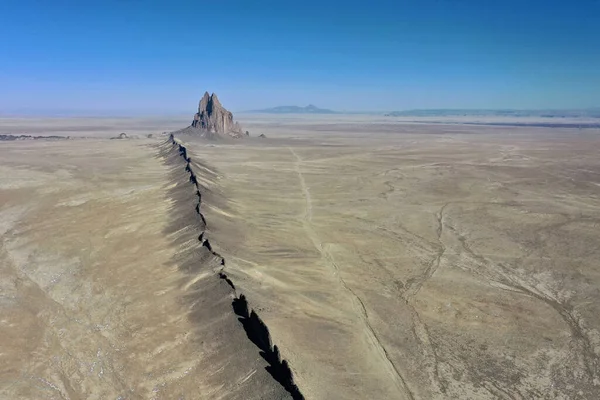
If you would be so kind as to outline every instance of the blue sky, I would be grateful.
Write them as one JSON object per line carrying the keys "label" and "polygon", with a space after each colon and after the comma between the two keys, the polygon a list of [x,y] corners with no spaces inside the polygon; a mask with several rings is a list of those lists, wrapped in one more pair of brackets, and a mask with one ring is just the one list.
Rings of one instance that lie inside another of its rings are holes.
{"label": "blue sky", "polygon": [[600,106],[600,1],[509,0],[331,1],[256,1],[58,0],[0,0],[0,112],[73,110],[87,112],[190,113],[205,90],[216,91],[226,107],[236,111],[280,105],[315,105],[340,110],[386,111],[419,108],[583,108]]}

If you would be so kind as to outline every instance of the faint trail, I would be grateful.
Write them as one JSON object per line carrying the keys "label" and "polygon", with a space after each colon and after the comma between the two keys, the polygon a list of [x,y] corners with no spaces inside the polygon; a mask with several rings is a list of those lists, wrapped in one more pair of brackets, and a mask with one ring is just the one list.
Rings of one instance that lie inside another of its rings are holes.
{"label": "faint trail", "polygon": [[366,328],[366,332],[374,348],[386,362],[388,369],[396,384],[404,393],[408,399],[414,400],[414,396],[402,375],[390,358],[385,348],[382,344],[370,323],[368,313],[363,301],[347,284],[340,274],[340,270],[332,255],[324,246],[312,225],[312,201],[309,189],[302,173],[300,166],[302,160],[290,146],[289,150],[296,160],[294,164],[300,183],[301,188],[306,202],[303,223],[303,227],[307,235],[312,242],[314,246],[320,253],[332,270],[341,285],[351,296],[355,308],[359,310],[359,314]]}
{"label": "faint trail", "polygon": [[503,272],[502,275],[509,281],[511,286],[517,291],[545,303],[556,311],[571,331],[571,338],[582,357],[585,364],[586,371],[591,379],[594,380],[598,379],[600,368],[600,359],[596,356],[592,342],[585,331],[580,324],[580,317],[573,312],[573,307],[562,303],[560,301],[529,284],[514,274],[510,274],[506,267],[499,265]]}
{"label": "faint trail", "polygon": [[[436,215],[438,226],[436,230],[436,237],[438,244],[438,248],[437,253],[423,272],[417,277],[407,282],[405,287],[400,296],[410,310],[414,327],[414,333],[424,346],[423,350],[427,358],[431,359],[431,379],[437,386],[441,393],[445,392],[446,388],[440,376],[439,367],[439,358],[436,350],[431,341],[428,329],[426,325],[421,318],[414,303],[415,298],[423,286],[436,272],[439,269],[442,258],[446,252],[446,247],[442,240],[442,235],[444,231],[444,212],[449,203],[445,203]],[[417,236],[420,239],[427,242],[424,238]]]}
{"label": "faint trail", "polygon": [[[311,197],[310,192],[307,186],[303,175],[301,172],[299,165],[302,161],[292,148],[289,149],[296,159],[295,167],[301,186],[306,203],[305,210],[305,220],[310,223],[312,223],[312,201]],[[315,233],[311,226],[310,231],[312,232],[311,238],[312,240]],[[320,249],[320,243],[317,249]]]}
{"label": "faint trail", "polygon": [[449,203],[445,203],[440,209],[436,217],[438,222],[438,226],[436,231],[437,235],[437,240],[440,246],[437,254],[433,260],[429,264],[422,275],[416,279],[412,283],[406,290],[406,296],[407,300],[413,299],[418,293],[424,284],[433,276],[440,266],[441,260],[446,251],[446,247],[442,241],[442,237],[444,225],[444,212]]}
{"label": "faint trail", "polygon": [[[585,369],[591,380],[596,381],[600,375],[600,359],[596,354],[592,343],[585,330],[580,323],[580,317],[573,312],[573,307],[560,301],[547,290],[545,291],[538,288],[533,282],[529,282],[501,263],[495,264],[490,260],[475,252],[470,246],[464,237],[460,236],[458,238],[463,248],[467,254],[479,264],[484,267],[482,272],[477,273],[490,282],[496,282],[505,285],[510,290],[536,299],[546,304],[555,310],[570,330],[572,342],[583,359]],[[497,268],[495,273],[491,267],[495,265]],[[562,225],[570,221],[558,223]]]}

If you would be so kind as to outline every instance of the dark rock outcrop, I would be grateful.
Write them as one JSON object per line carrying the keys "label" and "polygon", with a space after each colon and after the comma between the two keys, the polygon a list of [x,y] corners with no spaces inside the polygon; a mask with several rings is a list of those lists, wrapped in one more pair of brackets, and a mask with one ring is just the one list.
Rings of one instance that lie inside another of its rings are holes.
{"label": "dark rock outcrop", "polygon": [[129,136],[125,133],[120,133],[119,135],[115,137],[111,137],[110,139],[112,140],[116,139],[120,140],[125,139],[129,139]]}
{"label": "dark rock outcrop", "polygon": [[[258,347],[260,356],[268,363],[266,370],[290,395],[292,400],[301,400],[305,399],[295,382],[292,370],[287,360],[282,357],[278,347],[274,345],[268,327],[255,310],[251,308],[244,294],[240,293],[233,282],[229,277],[225,269],[225,260],[222,255],[216,252],[206,236],[207,222],[202,212],[204,203],[202,190],[205,189],[199,181],[187,147],[171,134],[168,142],[164,143],[172,149],[166,153],[172,155],[174,151],[178,151],[179,155],[185,161],[185,171],[189,180],[195,187],[195,192],[198,198],[195,208],[195,213],[201,222],[200,227],[201,231],[197,239],[205,255],[210,254],[213,261],[220,260],[221,269],[218,273],[218,278],[226,283],[231,290],[232,300],[231,305],[248,338],[253,343]],[[267,398],[285,398],[279,396]]]}
{"label": "dark rock outcrop", "polygon": [[63,136],[40,136],[22,135],[0,134],[0,141],[15,141],[15,140],[19,141],[26,140],[66,140],[70,139],[70,136],[65,137]]}
{"label": "dark rock outcrop", "polygon": [[209,95],[206,91],[199,104],[198,111],[194,116],[191,127],[199,130],[202,135],[208,138],[215,138],[222,135],[226,135],[230,137],[239,138],[244,136],[243,132],[239,124],[233,120],[233,114],[222,106],[216,94]]}

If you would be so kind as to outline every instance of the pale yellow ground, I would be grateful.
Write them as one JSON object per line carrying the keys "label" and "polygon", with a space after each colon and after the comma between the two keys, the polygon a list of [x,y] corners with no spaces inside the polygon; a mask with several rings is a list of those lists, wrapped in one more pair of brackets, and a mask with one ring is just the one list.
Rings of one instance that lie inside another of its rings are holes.
{"label": "pale yellow ground", "polygon": [[257,307],[296,373],[298,384],[308,398],[483,399],[530,399],[534,398],[593,399],[600,397],[600,166],[600,135],[595,131],[408,125],[342,125],[322,122],[306,128],[294,121],[273,126],[261,120],[254,128],[270,132],[269,137],[286,139],[257,141],[250,145],[211,145],[185,137],[194,156],[215,167],[221,176],[218,184],[228,205],[204,209],[216,244],[228,260],[227,271]]}
{"label": "pale yellow ground", "polygon": [[[240,143],[210,143],[183,136],[205,188],[202,208],[212,246],[226,259],[225,271],[266,324],[283,357],[289,361],[301,392],[310,399],[600,399],[600,149],[598,130],[541,129],[400,123],[384,118],[278,118],[249,117],[245,126],[255,136],[264,132],[270,139],[252,138]],[[121,141],[83,139],[64,142],[0,143],[0,271],[0,398],[48,399],[121,398],[281,398],[287,396],[265,369],[265,363],[231,311],[229,292],[195,254],[194,200],[185,171],[156,146],[160,139]],[[100,126],[101,120],[52,125],[55,133],[73,126]],[[127,131],[114,122],[105,132]],[[77,136],[93,136],[95,131],[81,130]],[[217,173],[203,176],[202,165]]]}
{"label": "pale yellow ground", "polygon": [[[174,226],[177,216],[194,210],[194,196],[182,164],[169,165],[154,141],[77,140],[49,142],[0,142],[0,355],[0,399],[243,399],[283,398],[284,392],[265,370],[257,349],[249,342],[231,307],[230,288],[195,256],[194,247],[199,248],[197,227]],[[196,269],[184,272],[181,260],[186,260]]]}

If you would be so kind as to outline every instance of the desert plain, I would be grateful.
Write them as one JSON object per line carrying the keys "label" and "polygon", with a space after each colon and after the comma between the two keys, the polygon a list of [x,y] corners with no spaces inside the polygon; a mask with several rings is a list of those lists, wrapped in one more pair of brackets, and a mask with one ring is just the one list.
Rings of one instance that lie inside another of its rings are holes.
{"label": "desert plain", "polygon": [[[0,118],[0,133],[71,136],[69,140],[28,140],[0,143],[0,398],[13,399],[585,399],[600,399],[600,130],[595,128],[507,126],[364,116],[238,116],[250,138],[210,142],[191,135],[165,135],[190,123],[187,119]],[[240,293],[269,332],[267,347],[239,308]],[[293,386],[281,373],[281,364],[292,372]],[[131,139],[110,140],[121,132]]]}

